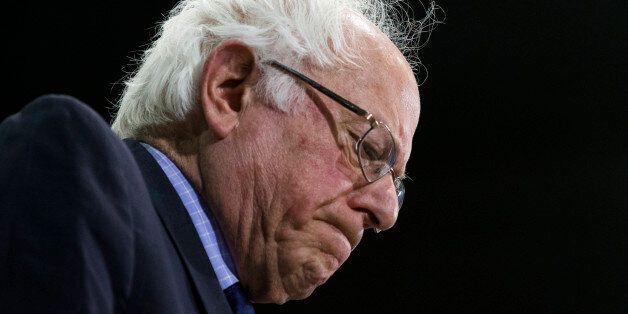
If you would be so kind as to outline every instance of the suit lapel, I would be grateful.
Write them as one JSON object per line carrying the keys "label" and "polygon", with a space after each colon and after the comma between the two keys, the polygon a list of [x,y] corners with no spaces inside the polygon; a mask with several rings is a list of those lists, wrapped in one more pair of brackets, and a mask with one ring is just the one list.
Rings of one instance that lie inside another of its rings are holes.
{"label": "suit lapel", "polygon": [[158,164],[150,154],[137,140],[124,139],[125,142],[133,154],[142,172],[154,206],[178,252],[189,274],[207,313],[231,313],[230,307],[220,286],[192,221],[178,195]]}

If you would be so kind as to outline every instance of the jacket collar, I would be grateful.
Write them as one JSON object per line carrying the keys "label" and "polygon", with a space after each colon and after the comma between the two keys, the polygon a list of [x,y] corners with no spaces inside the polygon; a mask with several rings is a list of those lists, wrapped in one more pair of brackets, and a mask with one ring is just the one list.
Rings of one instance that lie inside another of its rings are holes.
{"label": "jacket collar", "polygon": [[180,199],[163,171],[151,155],[138,141],[125,138],[124,142],[131,151],[135,158],[143,175],[155,209],[166,229],[183,263],[203,305],[207,313],[231,313],[229,305],[212,268],[192,221]]}

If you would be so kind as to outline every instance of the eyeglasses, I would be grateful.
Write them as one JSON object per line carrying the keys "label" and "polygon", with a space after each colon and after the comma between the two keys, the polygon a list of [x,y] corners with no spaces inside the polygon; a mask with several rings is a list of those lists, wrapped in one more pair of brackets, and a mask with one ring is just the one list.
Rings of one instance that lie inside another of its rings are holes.
{"label": "eyeglasses", "polygon": [[390,172],[392,175],[397,197],[398,205],[401,209],[405,195],[405,187],[400,177],[396,175],[393,169],[397,156],[395,144],[393,136],[388,126],[374,118],[372,114],[354,104],[323,86],[301,73],[274,60],[270,60],[265,63],[282,70],[306,83],[318,91],[322,93],[352,112],[366,119],[371,127],[355,142],[355,147],[359,163],[363,174],[367,181],[371,183],[381,178]]}

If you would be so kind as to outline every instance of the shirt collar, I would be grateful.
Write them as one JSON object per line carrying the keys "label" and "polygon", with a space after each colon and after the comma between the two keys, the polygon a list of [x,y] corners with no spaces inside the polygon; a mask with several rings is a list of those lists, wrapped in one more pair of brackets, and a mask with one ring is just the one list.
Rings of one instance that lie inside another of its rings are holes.
{"label": "shirt collar", "polygon": [[162,169],[176,191],[191,219],[207,254],[210,263],[223,290],[237,282],[232,260],[214,216],[209,208],[205,206],[192,186],[175,164],[160,151],[150,145],[145,143],[141,143],[153,157]]}

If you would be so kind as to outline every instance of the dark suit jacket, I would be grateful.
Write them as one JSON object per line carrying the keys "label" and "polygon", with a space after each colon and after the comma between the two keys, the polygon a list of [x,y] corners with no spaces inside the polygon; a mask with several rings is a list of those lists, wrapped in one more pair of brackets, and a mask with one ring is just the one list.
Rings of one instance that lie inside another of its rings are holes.
{"label": "dark suit jacket", "polygon": [[0,313],[123,313],[231,313],[230,308],[219,285],[191,220],[172,186],[152,157],[138,142],[131,140],[121,141],[111,131],[108,126],[96,113],[76,99],[66,96],[45,96],[34,101],[18,113],[6,119],[0,126]]}

